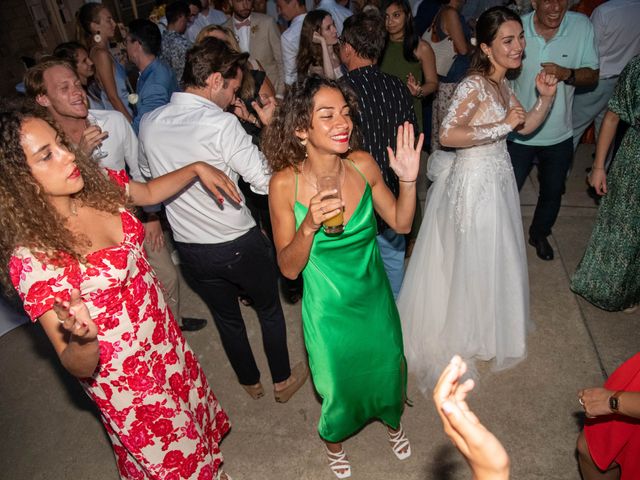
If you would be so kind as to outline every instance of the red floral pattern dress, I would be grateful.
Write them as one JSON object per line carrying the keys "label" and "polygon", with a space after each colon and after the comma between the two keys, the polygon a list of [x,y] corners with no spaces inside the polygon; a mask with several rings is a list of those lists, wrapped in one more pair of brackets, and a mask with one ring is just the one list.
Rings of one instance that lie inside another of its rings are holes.
{"label": "red floral pattern dress", "polygon": [[[165,302],[161,287],[148,263],[143,249],[144,229],[138,220],[126,210],[121,215],[124,239],[120,245],[89,253],[84,264],[69,256],[52,262],[44,255],[25,248],[17,248],[10,262],[10,276],[24,303],[24,308],[33,321],[53,308],[55,295],[68,300],[71,288],[78,288],[98,329],[100,361],[92,377],[79,380],[86,391],[99,408],[103,423],[111,439],[121,479],[149,479],[175,480],[182,479],[210,480],[217,477],[222,458],[218,444],[230,427],[227,415],[219,406],[195,355],[186,343]],[[125,172],[111,175],[124,187],[127,181]]]}

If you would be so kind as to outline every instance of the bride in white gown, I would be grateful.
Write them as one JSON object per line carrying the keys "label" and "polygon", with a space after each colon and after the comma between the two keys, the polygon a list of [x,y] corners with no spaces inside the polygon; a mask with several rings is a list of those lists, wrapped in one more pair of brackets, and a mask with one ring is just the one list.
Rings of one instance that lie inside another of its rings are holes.
{"label": "bride in white gown", "polygon": [[423,221],[398,300],[408,367],[416,376],[419,388],[424,392],[434,387],[439,375],[454,354],[459,354],[473,370],[474,359],[487,360],[495,359],[493,367],[498,370],[512,365],[526,356],[526,333],[530,326],[528,276],[518,191],[506,145],[506,137],[513,129],[524,134],[534,131],[544,120],[553,102],[557,78],[542,72],[535,79],[539,100],[530,112],[525,112],[510,88],[504,75],[520,66],[525,43],[521,21],[517,15],[504,7],[496,7],[486,11],[478,20],[476,31],[478,47],[474,54],[469,75],[458,85],[440,131],[441,145],[457,148],[455,152],[436,151],[429,159],[428,176],[434,182],[429,191]]}

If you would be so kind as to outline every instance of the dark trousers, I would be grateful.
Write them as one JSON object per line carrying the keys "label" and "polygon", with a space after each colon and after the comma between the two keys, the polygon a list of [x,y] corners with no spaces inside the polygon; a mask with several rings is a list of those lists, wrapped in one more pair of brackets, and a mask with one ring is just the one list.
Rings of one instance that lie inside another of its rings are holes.
{"label": "dark trousers", "polygon": [[277,287],[277,271],[270,241],[255,227],[244,235],[232,241],[218,244],[198,244],[175,242],[181,261],[181,266],[188,283],[207,305],[211,312],[219,332],[223,346],[240,383],[244,385],[252,385],[259,382],[260,376],[248,339],[238,300],[240,290],[252,298],[261,326],[264,349],[274,383],[285,381],[290,375],[290,368],[286,337],[286,327]]}
{"label": "dark trousers", "polygon": [[508,141],[508,149],[511,159],[518,188],[520,190],[524,184],[534,164],[534,159],[539,159],[537,164],[540,187],[538,200],[529,233],[532,238],[537,239],[546,237],[551,234],[551,230],[557,218],[565,188],[566,177],[572,162],[573,154],[573,142],[571,138],[557,144],[546,146],[534,146],[524,145]]}

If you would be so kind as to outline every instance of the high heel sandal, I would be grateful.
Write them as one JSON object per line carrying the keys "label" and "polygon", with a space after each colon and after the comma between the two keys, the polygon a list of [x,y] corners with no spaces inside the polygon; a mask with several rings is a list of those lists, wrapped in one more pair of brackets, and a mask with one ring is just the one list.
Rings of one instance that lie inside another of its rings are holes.
{"label": "high heel sandal", "polygon": [[403,429],[402,424],[400,424],[399,430],[395,433],[388,430],[387,431],[392,449],[394,453],[399,460],[404,460],[411,456],[411,448],[410,443]]}
{"label": "high heel sandal", "polygon": [[340,452],[334,453],[325,447],[327,453],[327,457],[329,461],[329,466],[335,476],[339,479],[343,479],[351,477],[351,466],[349,461],[343,448],[342,448]]}

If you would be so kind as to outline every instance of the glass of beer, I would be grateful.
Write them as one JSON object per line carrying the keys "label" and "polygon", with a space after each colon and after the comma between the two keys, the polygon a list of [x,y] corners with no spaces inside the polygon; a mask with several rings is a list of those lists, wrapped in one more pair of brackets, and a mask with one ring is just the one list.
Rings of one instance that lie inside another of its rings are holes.
{"label": "glass of beer", "polygon": [[[317,178],[317,187],[318,191],[332,190],[336,190],[336,194],[329,196],[323,198],[327,199],[336,198],[341,199],[340,182],[340,177],[336,175],[324,175]],[[344,232],[344,223],[343,210],[341,208],[339,213],[323,222],[323,230],[328,235],[338,235]]]}

